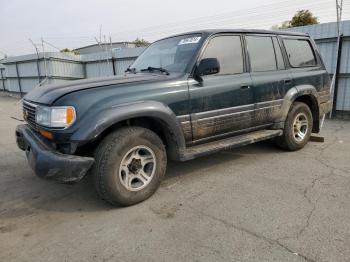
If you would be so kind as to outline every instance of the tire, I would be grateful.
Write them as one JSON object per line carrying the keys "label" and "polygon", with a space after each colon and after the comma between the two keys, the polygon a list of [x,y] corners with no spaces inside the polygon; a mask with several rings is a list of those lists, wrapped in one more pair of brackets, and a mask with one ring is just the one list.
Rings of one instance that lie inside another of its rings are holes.
{"label": "tire", "polygon": [[[296,151],[302,149],[308,142],[310,138],[313,126],[313,119],[311,111],[309,107],[305,103],[299,102],[294,102],[291,107],[285,122],[283,135],[277,138],[276,141],[277,145],[283,149],[291,151]],[[298,133],[297,130],[301,130],[301,133]],[[304,133],[304,136],[300,135]],[[298,117],[299,123],[297,120]]]}
{"label": "tire", "polygon": [[166,171],[167,159],[165,147],[161,139],[153,131],[139,127],[123,127],[105,137],[95,151],[95,163],[93,169],[93,176],[95,187],[100,197],[113,205],[122,206],[128,206],[136,204],[149,198],[158,189]]}

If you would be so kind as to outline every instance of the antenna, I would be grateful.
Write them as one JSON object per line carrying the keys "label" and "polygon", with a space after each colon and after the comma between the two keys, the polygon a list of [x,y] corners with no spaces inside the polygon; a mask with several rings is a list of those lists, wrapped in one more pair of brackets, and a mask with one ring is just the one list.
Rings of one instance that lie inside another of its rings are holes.
{"label": "antenna", "polygon": [[107,66],[109,69],[109,60],[108,55],[109,57],[108,48],[108,44],[106,40],[106,36],[104,34],[104,43],[105,51],[107,58]]}
{"label": "antenna", "polygon": [[32,40],[33,39],[28,38],[30,39],[28,39],[34,47],[39,58],[39,52],[37,46]]}
{"label": "antenna", "polygon": [[47,70],[46,56],[45,53],[44,41],[42,37],[41,39],[41,43],[43,52],[44,65],[45,71],[45,78],[46,78],[48,77]]}
{"label": "antenna", "polygon": [[102,42],[102,24],[100,24],[99,37],[99,42]]}
{"label": "antenna", "polygon": [[46,41],[47,40],[42,40],[43,42],[54,48],[59,51],[61,51],[61,49]]}
{"label": "antenna", "polygon": [[110,35],[109,39],[110,45],[110,50],[113,57],[112,48],[113,50],[112,38]]}
{"label": "antenna", "polygon": [[[101,41],[100,43],[96,37],[95,38],[94,36],[95,40],[103,52],[105,51],[102,46],[101,43]],[[108,65],[109,65],[108,52],[107,55],[106,60]],[[106,47],[106,42],[105,45]]]}
{"label": "antenna", "polygon": [[41,86],[41,78],[40,67],[39,62],[40,58],[39,55],[39,51],[36,44],[32,41],[33,40],[29,38],[28,40],[29,40],[34,47],[36,51],[37,57],[36,65],[37,65],[38,81],[39,84],[37,85]]}

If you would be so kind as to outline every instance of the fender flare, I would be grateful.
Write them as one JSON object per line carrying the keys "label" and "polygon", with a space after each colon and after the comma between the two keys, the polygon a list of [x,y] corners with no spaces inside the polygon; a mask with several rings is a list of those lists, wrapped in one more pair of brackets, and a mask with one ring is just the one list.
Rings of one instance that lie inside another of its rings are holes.
{"label": "fender flare", "polygon": [[[317,106],[318,109],[317,114],[319,114],[319,96],[317,91],[315,87],[311,85],[299,85],[301,86],[297,86],[290,88],[284,97],[281,109],[281,113],[280,117],[276,122],[284,123],[286,119],[289,112],[290,108],[293,103],[297,98],[305,95],[309,96],[312,100]],[[316,116],[319,117],[319,115]],[[315,118],[314,121],[316,120],[317,121]]]}
{"label": "fender flare", "polygon": [[114,106],[107,108],[91,116],[91,118],[85,116],[85,120],[81,125],[79,129],[72,135],[71,140],[81,142],[86,141],[92,141],[99,137],[102,133],[110,127],[119,122],[138,117],[148,117],[160,120],[167,126],[167,132],[170,132],[173,139],[176,144],[177,152],[184,150],[186,146],[183,131],[173,111],[166,105],[160,102],[154,101],[139,101],[137,102],[127,103]]}

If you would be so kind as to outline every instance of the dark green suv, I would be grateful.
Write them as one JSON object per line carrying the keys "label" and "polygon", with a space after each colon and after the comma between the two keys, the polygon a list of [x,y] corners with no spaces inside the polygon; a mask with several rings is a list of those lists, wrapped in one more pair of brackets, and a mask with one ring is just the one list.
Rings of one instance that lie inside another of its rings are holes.
{"label": "dark green suv", "polygon": [[92,79],[36,88],[25,96],[23,103],[23,114],[27,124],[18,126],[16,132],[18,147],[25,151],[30,165],[38,176],[65,182],[80,181],[89,171],[93,175],[97,191],[102,198],[113,204],[131,205],[149,198],[159,186],[166,170],[167,159],[184,161],[222,150],[273,138],[283,148],[289,150],[300,150],[308,142],[311,132],[320,132],[320,118],[330,110],[329,76],[313,41],[305,34],[256,30],[208,30],[177,35],[157,41],[147,48],[122,76]]}

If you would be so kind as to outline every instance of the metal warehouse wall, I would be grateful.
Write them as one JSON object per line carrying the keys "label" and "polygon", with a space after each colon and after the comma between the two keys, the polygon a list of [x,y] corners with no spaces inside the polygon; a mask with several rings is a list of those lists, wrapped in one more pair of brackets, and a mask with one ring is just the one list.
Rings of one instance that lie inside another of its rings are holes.
{"label": "metal warehouse wall", "polygon": [[0,89],[4,89],[11,92],[17,92],[26,93],[37,86],[55,83],[62,83],[66,81],[96,77],[118,75],[123,74],[129,65],[143,52],[144,48],[133,48],[131,49],[124,49],[111,52],[92,54],[79,56],[68,53],[44,53],[13,57],[7,58],[1,61],[4,64],[0,66]]}
{"label": "metal warehouse wall", "polygon": [[4,65],[6,68],[6,89],[11,92],[20,92],[24,93],[28,92],[32,89],[41,84],[44,85],[52,83],[59,83],[66,80],[70,80],[83,79],[85,74],[83,66],[80,61],[80,58],[69,54],[61,53],[40,53],[39,56],[36,54],[7,58],[3,60]]}
{"label": "metal warehouse wall", "polygon": [[0,90],[7,90],[6,83],[6,77],[5,68],[1,63],[0,66]]}
{"label": "metal warehouse wall", "polygon": [[[336,67],[337,31],[337,23],[327,23],[323,24],[292,28],[287,31],[293,31],[307,33],[314,39],[317,45],[323,59],[328,72],[332,75],[335,73]],[[339,74],[337,90],[336,110],[343,111],[350,111],[350,21],[343,21],[341,25],[341,31],[343,35],[342,42],[340,69]]]}
{"label": "metal warehouse wall", "polygon": [[[103,60],[99,60],[86,62],[86,77],[88,78],[104,76],[110,76],[114,75],[114,71],[115,69],[115,75],[119,75],[123,74],[128,67],[135,61],[137,57],[134,58],[122,59],[117,60],[113,59],[109,59],[109,61]],[[113,63],[114,64],[114,70],[113,68]]]}
{"label": "metal warehouse wall", "polygon": [[87,78],[104,76],[119,75],[123,74],[128,67],[128,66],[132,64],[136,59],[146,48],[129,48],[127,49],[114,50],[113,52],[108,52],[91,54],[82,56],[82,60],[85,64],[86,72],[86,76]]}

